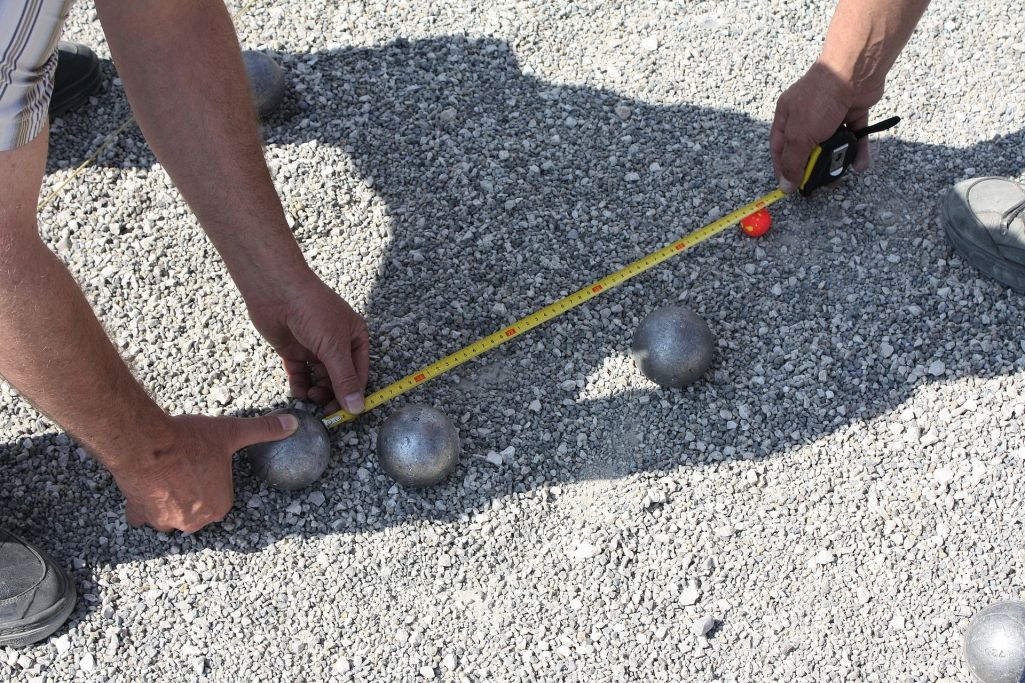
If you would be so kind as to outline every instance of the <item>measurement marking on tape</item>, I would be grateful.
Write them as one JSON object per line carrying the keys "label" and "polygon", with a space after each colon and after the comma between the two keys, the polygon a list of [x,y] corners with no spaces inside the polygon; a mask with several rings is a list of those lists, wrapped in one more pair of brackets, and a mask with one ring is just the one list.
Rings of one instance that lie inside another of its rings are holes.
{"label": "measurement marking on tape", "polygon": [[[738,223],[747,216],[778,201],[786,196],[781,190],[774,190],[678,240],[627,265],[597,281],[550,304],[516,321],[513,325],[487,336],[368,396],[365,402],[365,410],[368,411],[496,347],[581,304],[686,250],[720,233],[727,228]],[[343,409],[323,418],[324,426],[331,428],[357,417]]]}

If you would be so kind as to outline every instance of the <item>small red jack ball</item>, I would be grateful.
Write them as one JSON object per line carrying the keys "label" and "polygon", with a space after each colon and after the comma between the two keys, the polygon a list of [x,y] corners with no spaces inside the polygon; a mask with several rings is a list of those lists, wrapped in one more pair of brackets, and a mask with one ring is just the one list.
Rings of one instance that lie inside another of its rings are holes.
{"label": "small red jack ball", "polygon": [[740,225],[743,232],[749,236],[754,237],[760,237],[766,234],[770,230],[772,223],[772,219],[770,213],[764,208],[742,219]]}

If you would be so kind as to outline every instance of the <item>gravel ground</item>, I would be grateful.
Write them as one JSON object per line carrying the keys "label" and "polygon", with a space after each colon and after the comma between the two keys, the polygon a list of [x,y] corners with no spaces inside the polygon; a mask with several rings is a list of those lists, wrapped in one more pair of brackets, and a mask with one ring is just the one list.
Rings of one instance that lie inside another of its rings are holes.
{"label": "gravel ground", "polygon": [[[947,247],[937,221],[938,199],[951,182],[977,173],[1023,177],[1025,74],[1020,12],[1007,3],[936,0],[894,72],[878,116],[900,113],[906,121],[877,142],[874,170],[811,200],[787,200],[774,208],[775,232],[757,241],[733,231],[400,400],[435,404],[455,420],[463,441],[463,462],[448,483],[423,493],[400,490],[383,475],[373,455],[375,433],[391,405],[334,434],[334,459],[319,485],[293,495],[267,490],[238,462],[236,507],[224,523],[192,536],[128,529],[112,478],[5,385],[0,506],[7,524],[71,565],[82,598],[67,627],[36,648],[0,651],[0,675],[22,681],[322,681],[967,681],[959,647],[969,615],[995,599],[1023,597],[1025,444],[1025,299],[980,278]],[[265,130],[268,160],[310,262],[368,319],[374,347],[372,382],[377,388],[772,188],[766,135],[776,96],[813,60],[833,3],[741,0],[714,2],[319,3],[260,0],[236,22],[244,46],[270,50],[286,67],[290,93]],[[42,233],[75,274],[121,348],[159,401],[171,411],[254,413],[287,401],[283,372],[249,324],[223,266],[136,131],[125,134],[42,215]],[[701,312],[718,337],[718,358],[708,380],[683,391],[660,390],[642,377],[627,356],[632,330],[649,309],[679,300]],[[116,80],[90,107],[55,124],[47,188],[56,186],[129,112]],[[65,34],[108,54],[90,3],[79,2]]]}

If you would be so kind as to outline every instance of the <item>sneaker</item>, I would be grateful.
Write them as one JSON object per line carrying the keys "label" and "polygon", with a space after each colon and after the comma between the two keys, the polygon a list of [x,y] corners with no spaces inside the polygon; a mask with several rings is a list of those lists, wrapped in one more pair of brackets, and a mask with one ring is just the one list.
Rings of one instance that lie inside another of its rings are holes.
{"label": "sneaker", "polygon": [[941,210],[941,221],[951,245],[966,261],[987,275],[1019,293],[1025,293],[1025,186],[1012,180],[996,177],[983,177],[958,182],[946,195]]}
{"label": "sneaker", "polygon": [[57,630],[68,618],[75,606],[76,590],[69,574],[38,549],[5,530],[0,529],[0,646],[20,647],[44,639]]}
{"label": "sneaker", "polygon": [[58,45],[58,60],[54,78],[54,89],[50,100],[49,111],[51,119],[62,116],[67,112],[84,104],[99,87],[101,83],[101,77],[98,58],[87,46],[61,41]]}

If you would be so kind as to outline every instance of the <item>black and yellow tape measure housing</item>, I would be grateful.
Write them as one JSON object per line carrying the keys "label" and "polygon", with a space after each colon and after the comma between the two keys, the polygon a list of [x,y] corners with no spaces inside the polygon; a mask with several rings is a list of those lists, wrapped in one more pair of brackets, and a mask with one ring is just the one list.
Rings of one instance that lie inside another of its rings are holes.
{"label": "black and yellow tape measure housing", "polygon": [[846,174],[857,158],[859,140],[867,135],[889,129],[899,123],[900,118],[895,116],[857,131],[852,131],[846,123],[842,124],[830,138],[816,146],[811,153],[799,190],[803,196],[809,196],[814,190],[834,182]]}

